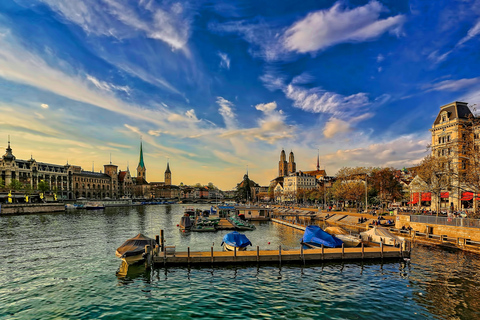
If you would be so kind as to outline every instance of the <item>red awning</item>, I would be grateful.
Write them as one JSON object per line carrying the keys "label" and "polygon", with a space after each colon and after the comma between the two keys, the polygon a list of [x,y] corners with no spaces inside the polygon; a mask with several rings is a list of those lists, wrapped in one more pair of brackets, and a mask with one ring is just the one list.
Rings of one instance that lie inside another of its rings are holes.
{"label": "red awning", "polygon": [[428,193],[422,193],[421,198],[422,201],[431,201],[431,192],[426,192]]}
{"label": "red awning", "polygon": [[441,192],[441,198],[449,198],[449,192]]}
{"label": "red awning", "polygon": [[468,201],[473,199],[473,192],[464,192],[463,191],[461,200],[464,201]]}

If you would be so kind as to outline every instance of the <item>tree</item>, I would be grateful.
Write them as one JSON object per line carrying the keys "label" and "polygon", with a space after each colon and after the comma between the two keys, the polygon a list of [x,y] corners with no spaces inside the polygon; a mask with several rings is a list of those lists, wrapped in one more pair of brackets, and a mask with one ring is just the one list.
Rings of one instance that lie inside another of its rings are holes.
{"label": "tree", "polygon": [[22,185],[19,180],[13,179],[12,179],[10,183],[7,187],[8,189],[15,190],[20,190],[22,187]]}
{"label": "tree", "polygon": [[391,168],[376,168],[372,173],[369,181],[371,186],[377,190],[379,199],[382,204],[388,205],[389,202],[392,202],[403,197],[403,189],[401,184],[396,178],[395,173],[395,169]]}
{"label": "tree", "polygon": [[5,184],[2,178],[0,178],[0,189],[4,189],[5,188]]}
{"label": "tree", "polygon": [[48,183],[43,180],[42,180],[38,183],[37,187],[40,192],[44,193],[49,190],[49,187]]}

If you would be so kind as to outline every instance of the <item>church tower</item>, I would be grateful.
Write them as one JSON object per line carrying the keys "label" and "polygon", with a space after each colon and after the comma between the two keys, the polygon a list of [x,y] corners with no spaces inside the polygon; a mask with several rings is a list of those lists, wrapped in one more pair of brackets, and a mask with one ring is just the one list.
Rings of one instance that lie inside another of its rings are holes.
{"label": "church tower", "polygon": [[144,164],[143,153],[143,148],[142,143],[141,141],[140,152],[140,156],[139,163],[137,167],[137,179],[143,180],[143,178],[146,182],[146,169]]}
{"label": "church tower", "polygon": [[168,186],[172,184],[171,176],[171,172],[169,167],[169,163],[167,160],[167,169],[166,167],[164,182],[165,180],[165,185]]}
{"label": "church tower", "polygon": [[282,149],[280,156],[279,167],[279,177],[283,177],[287,175],[287,164],[285,151]]}
{"label": "church tower", "polygon": [[293,151],[291,151],[289,156],[288,169],[288,174],[295,173],[296,171],[296,165],[294,161],[294,156]]}

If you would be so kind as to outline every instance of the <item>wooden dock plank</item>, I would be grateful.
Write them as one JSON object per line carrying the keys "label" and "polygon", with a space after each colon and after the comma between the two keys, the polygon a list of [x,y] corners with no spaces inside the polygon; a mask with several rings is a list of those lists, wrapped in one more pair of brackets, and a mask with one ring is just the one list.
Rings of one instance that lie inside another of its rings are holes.
{"label": "wooden dock plank", "polygon": [[294,261],[298,262],[309,261],[354,260],[370,259],[393,258],[400,258],[408,255],[408,252],[404,252],[399,248],[384,246],[383,248],[379,247],[364,247],[362,253],[362,248],[328,248],[320,249],[309,249],[303,250],[303,257],[302,250],[298,249],[290,250],[281,250],[281,256],[279,250],[259,250],[258,255],[256,250],[246,251],[238,251],[235,256],[234,252],[226,251],[222,251],[190,252],[190,258],[188,258],[188,252],[178,252],[174,256],[168,255],[164,258],[163,253],[154,257],[154,264],[178,265],[187,264],[195,265],[208,263],[219,264],[231,263],[229,264],[242,263],[265,262],[290,262]]}

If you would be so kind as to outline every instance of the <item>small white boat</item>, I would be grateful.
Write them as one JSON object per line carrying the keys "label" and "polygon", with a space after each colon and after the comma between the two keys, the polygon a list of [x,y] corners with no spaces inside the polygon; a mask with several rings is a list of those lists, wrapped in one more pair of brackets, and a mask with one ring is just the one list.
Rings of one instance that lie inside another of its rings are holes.
{"label": "small white boat", "polygon": [[399,237],[390,233],[387,229],[375,226],[371,229],[367,231],[360,233],[362,240],[378,244],[383,243],[384,245],[395,246],[399,246],[406,240],[402,237]]}

